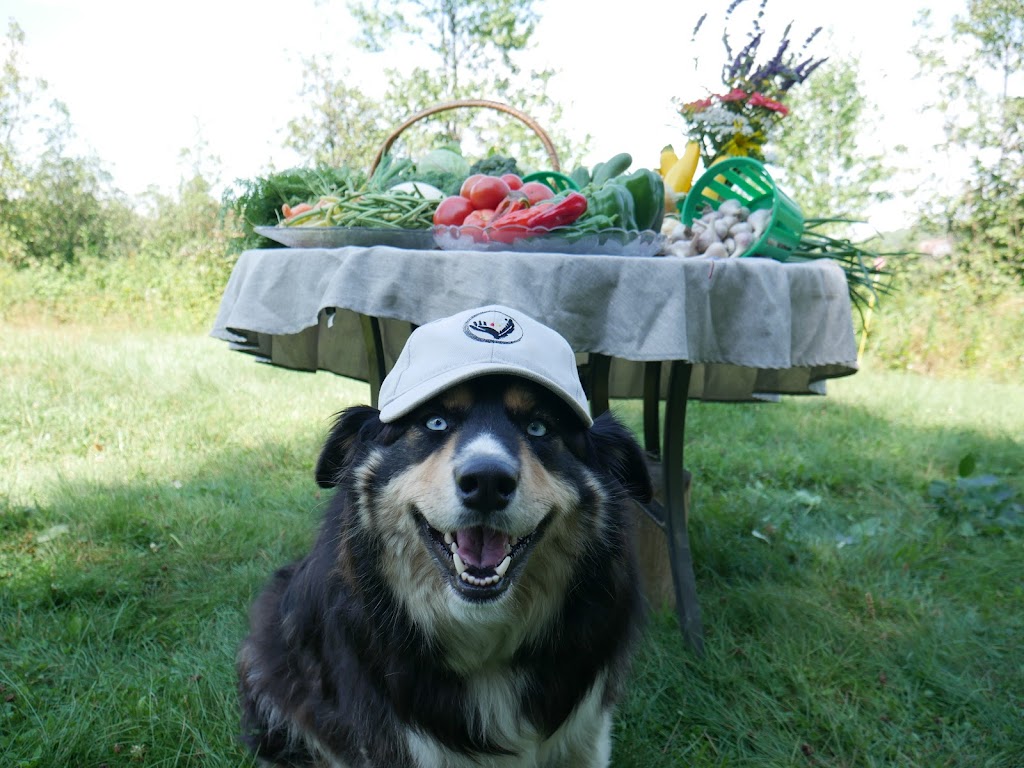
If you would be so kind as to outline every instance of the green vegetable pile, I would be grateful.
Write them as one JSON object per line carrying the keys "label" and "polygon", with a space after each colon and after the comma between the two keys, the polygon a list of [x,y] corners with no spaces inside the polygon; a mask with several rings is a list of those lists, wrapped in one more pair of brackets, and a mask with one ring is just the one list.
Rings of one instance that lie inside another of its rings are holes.
{"label": "green vegetable pile", "polygon": [[[476,173],[497,176],[510,173],[522,176],[515,159],[497,153],[471,164],[453,147],[434,149],[415,162],[385,154],[371,174],[346,168],[293,169],[239,182],[223,196],[224,209],[233,211],[243,224],[243,236],[236,245],[240,249],[271,247],[273,243],[254,232],[254,226],[325,226],[415,229],[430,228],[438,201],[423,193],[414,183],[432,186],[447,196],[457,196],[465,179]],[[577,168],[572,175],[589,202],[586,213],[565,231],[578,234],[610,229],[659,231],[664,213],[664,183],[654,170],[642,169],[626,173],[633,160],[628,153],[621,153],[591,169]]]}
{"label": "green vegetable pile", "polygon": [[525,173],[518,167],[517,159],[497,154],[479,160],[469,167],[469,175],[477,174],[481,174],[493,176],[501,176],[507,174],[513,174],[522,177]]}
{"label": "green vegetable pile", "polygon": [[833,224],[862,224],[866,222],[836,218],[805,219],[805,228],[797,248],[793,254],[792,260],[808,260],[826,258],[836,261],[846,274],[851,301],[860,314],[863,322],[865,310],[880,302],[882,295],[891,295],[892,289],[890,274],[885,268],[886,261],[894,257],[908,256],[908,251],[875,251],[868,247],[875,238],[859,243],[843,238],[830,236],[823,231]]}
{"label": "green vegetable pile", "polygon": [[606,162],[596,164],[591,170],[581,167],[575,168],[569,176],[580,186],[589,203],[587,211],[573,226],[578,229],[589,231],[617,228],[629,231],[660,230],[664,215],[664,182],[656,171],[642,168],[626,175],[633,158],[627,153],[619,153]]}
{"label": "green vegetable pile", "polygon": [[238,250],[271,247],[277,244],[253,231],[255,226],[274,226],[280,221],[282,206],[296,204],[335,194],[339,191],[365,185],[366,174],[346,168],[319,167],[315,168],[295,168],[247,180],[237,180],[234,186],[227,189],[222,198],[222,212],[233,212],[242,226],[242,237],[234,244]]}
{"label": "green vegetable pile", "polygon": [[379,228],[384,229],[426,229],[432,226],[432,217],[438,201],[417,192],[371,192],[360,189],[322,197],[312,209],[296,215],[282,222],[283,226],[291,227],[328,226]]}
{"label": "green vegetable pile", "polygon": [[432,186],[440,190],[446,195],[457,195],[463,182],[470,174],[470,165],[466,159],[452,148],[440,148],[431,151],[415,162],[409,159],[396,159],[389,155],[383,156],[370,181],[370,185],[377,189],[387,189],[401,182],[421,182]]}

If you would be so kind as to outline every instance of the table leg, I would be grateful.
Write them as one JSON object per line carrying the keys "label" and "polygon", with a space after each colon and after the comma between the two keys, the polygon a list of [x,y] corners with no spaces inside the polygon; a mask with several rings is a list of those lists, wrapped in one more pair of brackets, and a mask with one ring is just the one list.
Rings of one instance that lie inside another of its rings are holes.
{"label": "table leg", "polygon": [[377,407],[380,388],[387,371],[385,364],[382,339],[379,320],[375,317],[360,314],[359,317],[363,335],[364,347],[367,358],[368,376],[371,398],[371,406]]}
{"label": "table leg", "polygon": [[660,398],[661,362],[646,362],[644,366],[643,401],[643,424],[644,446],[647,453],[653,458],[660,458],[661,453],[660,438],[660,417],[659,410]]}
{"label": "table leg", "polygon": [[609,390],[609,379],[611,360],[609,356],[597,353],[589,353],[587,362],[581,371],[581,379],[590,403],[590,410],[593,418],[609,410],[610,405]]}
{"label": "table leg", "polygon": [[692,364],[682,361],[673,361],[670,368],[664,425],[664,451],[662,459],[662,473],[664,493],[665,530],[676,597],[676,611],[684,639],[696,653],[703,654],[703,634],[699,603],[697,597],[692,554],[688,534],[686,514],[686,480],[684,466],[684,444],[686,411]]}

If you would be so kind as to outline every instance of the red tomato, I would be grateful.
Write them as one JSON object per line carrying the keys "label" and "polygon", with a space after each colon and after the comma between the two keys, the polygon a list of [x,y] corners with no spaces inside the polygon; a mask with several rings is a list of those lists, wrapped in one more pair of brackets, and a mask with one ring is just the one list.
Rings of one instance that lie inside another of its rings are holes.
{"label": "red tomato", "polygon": [[444,198],[435,210],[432,221],[436,225],[461,225],[468,215],[474,211],[472,203],[466,198],[458,196]]}
{"label": "red tomato", "polygon": [[488,209],[495,209],[511,191],[506,183],[498,177],[485,176],[472,185],[469,191],[469,200],[477,210]]}
{"label": "red tomato", "polygon": [[494,216],[495,212],[493,209],[478,209],[471,212],[462,222],[462,227],[485,227]]}
{"label": "red tomato", "polygon": [[546,185],[540,182],[532,181],[524,184],[520,190],[528,199],[531,205],[543,200],[549,199],[554,197],[554,192]]}
{"label": "red tomato", "polygon": [[500,177],[508,186],[510,190],[517,190],[522,188],[523,184],[522,178],[515,174],[509,173],[503,175]]}
{"label": "red tomato", "polygon": [[486,178],[485,174],[473,174],[464,181],[460,189],[460,195],[469,200],[471,188],[481,179]]}

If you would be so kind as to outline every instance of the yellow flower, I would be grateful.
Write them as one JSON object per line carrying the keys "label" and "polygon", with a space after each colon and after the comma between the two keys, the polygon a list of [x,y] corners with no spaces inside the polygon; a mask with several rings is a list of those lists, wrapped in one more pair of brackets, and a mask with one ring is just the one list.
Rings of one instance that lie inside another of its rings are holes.
{"label": "yellow flower", "polygon": [[760,157],[764,141],[763,137],[759,132],[752,135],[735,134],[723,145],[719,154],[722,156],[745,156]]}

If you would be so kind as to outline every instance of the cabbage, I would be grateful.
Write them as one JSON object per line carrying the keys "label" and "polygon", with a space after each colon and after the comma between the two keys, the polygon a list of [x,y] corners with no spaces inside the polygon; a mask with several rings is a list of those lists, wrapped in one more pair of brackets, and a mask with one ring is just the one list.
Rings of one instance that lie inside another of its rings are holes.
{"label": "cabbage", "polygon": [[438,173],[463,178],[468,177],[470,166],[468,161],[455,151],[441,148],[433,150],[421,158],[416,164],[417,173]]}

